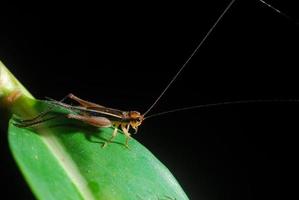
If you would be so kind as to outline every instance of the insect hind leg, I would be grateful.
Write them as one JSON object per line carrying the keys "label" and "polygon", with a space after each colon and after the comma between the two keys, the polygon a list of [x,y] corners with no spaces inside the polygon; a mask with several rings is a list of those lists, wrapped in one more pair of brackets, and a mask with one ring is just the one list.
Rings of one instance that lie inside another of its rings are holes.
{"label": "insect hind leg", "polygon": [[[19,124],[26,123],[30,124],[34,123],[38,121],[42,121],[42,117],[43,118],[49,114],[54,108],[54,106],[50,106],[50,107],[36,116],[32,118],[28,119],[21,119],[17,117],[14,117],[15,120],[18,121]],[[63,102],[64,101],[68,98],[69,98],[70,94],[67,95],[60,100],[59,102]],[[48,121],[47,119],[46,121]]]}
{"label": "insect hind leg", "polygon": [[26,120],[26,122],[22,121],[24,122],[18,122],[14,121],[13,124],[14,125],[21,128],[28,127],[32,127],[48,121],[56,119],[63,116],[59,115],[58,115],[56,116],[51,117],[44,119],[38,119],[30,120]]}
{"label": "insect hind leg", "polygon": [[68,98],[69,98],[75,101],[81,105],[82,106],[86,108],[91,107],[103,107],[103,106],[87,101],[80,98],[71,93],[69,95],[68,93]]}

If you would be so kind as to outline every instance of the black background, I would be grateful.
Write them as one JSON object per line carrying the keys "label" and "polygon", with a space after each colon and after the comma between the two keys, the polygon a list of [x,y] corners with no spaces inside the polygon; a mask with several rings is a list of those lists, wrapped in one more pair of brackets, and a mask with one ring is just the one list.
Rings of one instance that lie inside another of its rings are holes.
{"label": "black background", "polygon": [[[16,4],[1,6],[0,21],[0,59],[37,98],[51,97],[59,99],[71,92],[85,99],[105,105],[126,110],[137,110],[144,112],[150,105],[185,61],[230,1],[210,1],[170,3],[148,1],[107,4],[93,4],[86,2],[64,4],[44,3],[40,5]],[[296,158],[296,140],[299,103],[252,103],[248,104],[213,107],[161,116],[144,122],[135,138],[152,151],[173,173],[180,183],[190,199],[282,199],[285,192],[281,186],[289,183],[284,179],[293,175],[293,158]],[[299,30],[295,20],[299,18],[295,1],[267,1],[291,16],[293,20],[278,14],[256,0],[236,2],[183,72],[151,113],[187,106],[228,101],[256,99],[299,99],[298,88],[297,58],[299,41],[298,36]],[[1,190],[12,198],[33,199],[31,193],[25,184],[10,155],[6,140],[6,132],[1,131]]]}

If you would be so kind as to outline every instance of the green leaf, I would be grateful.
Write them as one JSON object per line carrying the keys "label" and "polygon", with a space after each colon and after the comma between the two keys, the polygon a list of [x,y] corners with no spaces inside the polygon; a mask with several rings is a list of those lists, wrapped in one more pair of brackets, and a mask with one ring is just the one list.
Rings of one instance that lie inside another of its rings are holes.
{"label": "green leaf", "polygon": [[[38,199],[45,199],[49,200],[54,199],[72,200],[81,199],[91,200],[95,199],[104,200],[172,200],[183,200],[188,198],[169,170],[148,150],[134,139],[130,140],[128,149],[123,146],[125,139],[124,135],[119,133],[115,140],[105,148],[101,148],[101,144],[111,136],[113,130],[110,128],[97,129],[86,125],[77,121],[61,118],[30,128],[21,128],[14,125],[14,121],[10,119],[8,134],[10,147],[14,157],[30,187]],[[46,102],[34,100],[26,90],[16,81],[11,88],[0,87],[0,99],[2,103],[14,92],[20,89],[22,96],[11,102],[9,109],[12,113],[25,118],[30,118],[49,106]],[[15,80],[10,73],[6,73],[10,79]],[[63,113],[64,111],[56,109],[57,114]],[[1,90],[4,91],[1,97]],[[0,69],[4,67],[0,65]]]}

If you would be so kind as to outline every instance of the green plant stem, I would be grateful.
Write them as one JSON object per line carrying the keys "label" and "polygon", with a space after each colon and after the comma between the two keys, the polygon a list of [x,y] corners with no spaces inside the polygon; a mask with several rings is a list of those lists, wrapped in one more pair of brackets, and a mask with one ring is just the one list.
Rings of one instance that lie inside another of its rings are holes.
{"label": "green plant stem", "polygon": [[7,123],[9,119],[12,114],[17,114],[17,115],[26,117],[30,116],[34,114],[29,108],[31,108],[35,102],[33,97],[25,88],[14,76],[5,66],[0,60],[0,109],[1,123],[3,123],[7,124]]}

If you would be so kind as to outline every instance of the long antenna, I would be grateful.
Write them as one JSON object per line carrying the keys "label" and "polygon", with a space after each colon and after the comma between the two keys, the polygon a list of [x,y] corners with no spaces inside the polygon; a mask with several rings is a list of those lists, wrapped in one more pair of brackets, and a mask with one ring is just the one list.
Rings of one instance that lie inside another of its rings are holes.
{"label": "long antenna", "polygon": [[165,93],[177,78],[179,75],[189,62],[196,53],[198,50],[206,40],[211,33],[219,22],[223,17],[228,10],[229,10],[232,5],[236,0],[232,0],[219,17],[213,25],[206,34],[205,36],[197,46],[193,52],[192,53],[179,70],[176,74],[171,80],[165,88],[161,93],[156,99],[154,102],[143,115],[147,115],[151,110],[158,102]]}
{"label": "long antenna", "polygon": [[153,114],[149,116],[144,118],[145,119],[147,119],[163,115],[173,113],[189,110],[205,108],[211,107],[215,107],[227,105],[243,104],[254,103],[298,103],[299,101],[298,99],[261,99],[257,100],[248,100],[230,101],[217,103],[205,104],[192,106],[180,108],[175,109],[162,112]]}
{"label": "long antenna", "polygon": [[280,10],[276,8],[270,4],[262,0],[258,0],[259,2],[265,5],[273,10],[279,14],[283,16],[289,20],[296,22],[294,23],[298,25],[298,21],[294,19],[285,13]]}

